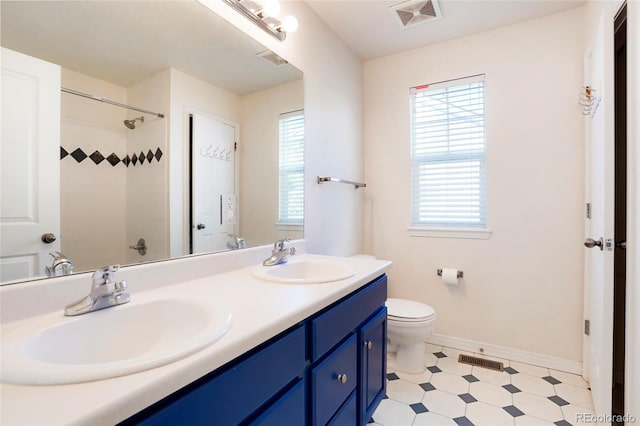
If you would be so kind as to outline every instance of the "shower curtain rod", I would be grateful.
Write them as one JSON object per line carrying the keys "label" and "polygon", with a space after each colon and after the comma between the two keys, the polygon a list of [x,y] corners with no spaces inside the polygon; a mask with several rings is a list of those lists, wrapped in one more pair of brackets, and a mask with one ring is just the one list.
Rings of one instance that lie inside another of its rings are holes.
{"label": "shower curtain rod", "polygon": [[148,114],[154,115],[160,118],[164,118],[164,114],[158,113],[131,106],[117,102],[107,99],[102,98],[92,95],[78,91],[61,87],[61,91],[78,96],[79,96],[109,104],[128,109]]}

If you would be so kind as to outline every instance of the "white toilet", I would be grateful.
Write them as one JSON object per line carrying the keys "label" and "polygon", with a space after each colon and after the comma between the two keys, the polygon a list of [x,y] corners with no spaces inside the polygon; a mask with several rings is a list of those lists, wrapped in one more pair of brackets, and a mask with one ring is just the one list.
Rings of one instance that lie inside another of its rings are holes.
{"label": "white toilet", "polygon": [[430,306],[416,301],[393,298],[388,298],[386,302],[387,310],[387,324],[388,352],[396,352],[396,369],[401,372],[417,374],[425,371],[425,341],[432,334],[436,317],[435,310]]}

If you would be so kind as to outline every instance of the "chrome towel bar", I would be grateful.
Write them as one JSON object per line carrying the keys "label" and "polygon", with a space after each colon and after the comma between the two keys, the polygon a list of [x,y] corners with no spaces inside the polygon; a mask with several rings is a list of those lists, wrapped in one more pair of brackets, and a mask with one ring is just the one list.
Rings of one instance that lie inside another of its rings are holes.
{"label": "chrome towel bar", "polygon": [[366,184],[364,183],[347,180],[336,178],[324,176],[318,176],[317,179],[317,183],[320,184],[324,182],[331,182],[347,184],[352,185],[357,189],[361,187],[366,187]]}

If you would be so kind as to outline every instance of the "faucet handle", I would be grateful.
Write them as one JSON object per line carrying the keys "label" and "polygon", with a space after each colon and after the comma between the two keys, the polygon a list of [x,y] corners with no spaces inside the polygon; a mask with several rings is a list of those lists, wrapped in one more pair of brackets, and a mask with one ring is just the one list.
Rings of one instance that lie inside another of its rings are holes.
{"label": "faucet handle", "polygon": [[286,239],[277,240],[274,244],[274,251],[280,251],[284,249],[284,246],[285,242],[289,242],[291,241],[290,238],[284,238]]}
{"label": "faucet handle", "polygon": [[92,276],[94,286],[95,285],[99,285],[108,283],[112,283],[114,280],[113,274],[120,269],[120,265],[112,265],[97,269]]}

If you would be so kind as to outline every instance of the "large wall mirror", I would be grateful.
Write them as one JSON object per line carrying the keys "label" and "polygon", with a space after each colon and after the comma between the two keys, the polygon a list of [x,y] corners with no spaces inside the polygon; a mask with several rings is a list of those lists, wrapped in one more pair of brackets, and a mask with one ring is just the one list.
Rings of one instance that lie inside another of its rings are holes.
{"label": "large wall mirror", "polygon": [[[302,238],[303,185],[304,101],[302,72],[195,1],[4,1],[0,4],[2,59],[2,181],[0,273],[3,284],[68,273],[65,260],[71,261],[74,274],[110,264],[131,264],[266,244],[282,238]],[[44,60],[59,68],[58,84],[62,88],[30,114],[29,104],[39,91],[10,67],[14,57],[31,72],[30,60]],[[112,103],[92,99],[69,92],[80,92]],[[47,121],[49,127],[38,125],[38,120]],[[134,111],[114,104],[139,108]]]}

